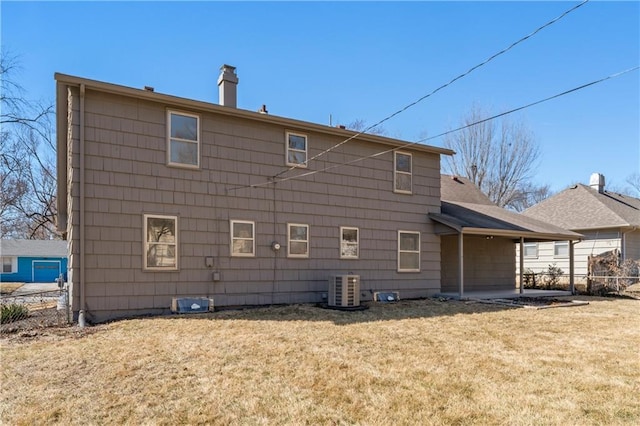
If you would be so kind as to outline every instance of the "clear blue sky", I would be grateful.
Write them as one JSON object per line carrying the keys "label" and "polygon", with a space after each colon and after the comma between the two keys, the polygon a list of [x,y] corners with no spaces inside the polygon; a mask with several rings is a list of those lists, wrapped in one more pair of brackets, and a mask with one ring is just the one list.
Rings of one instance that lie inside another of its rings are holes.
{"label": "clear blue sky", "polygon": [[[216,82],[221,64],[237,66],[239,108],[256,110],[264,103],[271,114],[323,124],[347,124],[357,119],[375,123],[445,83],[577,4],[578,2],[254,2],[15,2],[1,1],[2,46],[20,57],[23,69],[18,79],[32,99],[54,100],[54,71],[139,88],[148,85],[163,93],[217,103],[218,93]],[[441,133],[456,125],[474,102],[500,113],[639,65],[640,61],[640,2],[590,2],[505,54],[384,124],[389,136],[411,141]],[[534,181],[549,185],[556,191],[578,182],[587,183],[591,172],[603,172],[609,186],[624,187],[627,176],[640,171],[640,72],[636,71],[523,111],[514,119],[523,119],[534,132],[542,150],[542,161]],[[441,147],[444,141],[437,139],[427,143]]]}

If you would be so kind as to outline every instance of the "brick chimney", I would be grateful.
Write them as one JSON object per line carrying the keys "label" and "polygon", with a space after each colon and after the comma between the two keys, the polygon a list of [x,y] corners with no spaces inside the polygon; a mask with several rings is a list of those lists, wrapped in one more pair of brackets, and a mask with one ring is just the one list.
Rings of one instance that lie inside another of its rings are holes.
{"label": "brick chimney", "polygon": [[237,108],[237,89],[238,79],[235,73],[236,68],[225,64],[220,68],[221,72],[218,79],[219,93],[219,105]]}
{"label": "brick chimney", "polygon": [[590,181],[589,185],[591,188],[595,189],[600,193],[604,193],[605,179],[604,175],[603,175],[599,173],[593,173],[590,177]]}

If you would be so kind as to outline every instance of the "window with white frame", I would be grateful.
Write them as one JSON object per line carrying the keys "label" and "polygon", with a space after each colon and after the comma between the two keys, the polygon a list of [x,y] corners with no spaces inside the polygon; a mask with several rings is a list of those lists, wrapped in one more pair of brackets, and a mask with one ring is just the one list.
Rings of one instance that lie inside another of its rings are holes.
{"label": "window with white frame", "polygon": [[200,148],[200,128],[199,124],[200,120],[199,116],[182,112],[168,111],[167,113],[168,129],[167,133],[168,145],[168,164],[176,166],[195,168],[199,168]]}
{"label": "window with white frame", "polygon": [[565,258],[569,257],[569,242],[567,241],[558,241],[554,242],[554,257],[561,258]]}
{"label": "window with white frame", "polygon": [[255,257],[255,223],[251,221],[247,221],[231,220],[231,256],[244,257]]}
{"label": "window with white frame", "polygon": [[13,257],[9,257],[5,256],[6,257],[2,257],[2,273],[13,273],[17,272],[17,258]]}
{"label": "window with white frame", "polygon": [[398,231],[398,272],[420,272],[420,232],[404,231]]}
{"label": "window with white frame", "polygon": [[359,256],[359,229],[352,227],[340,227],[341,240],[340,253],[340,257],[346,259],[357,259]]}
{"label": "window with white frame", "polygon": [[288,238],[287,251],[288,257],[299,258],[307,258],[309,255],[309,225],[303,224],[288,224]]}
{"label": "window with white frame", "polygon": [[412,193],[412,158],[411,154],[399,152],[394,152],[394,191],[401,193]]}
{"label": "window with white frame", "polygon": [[178,220],[177,216],[169,216],[144,214],[144,240],[145,244],[144,257],[144,269],[151,270],[161,271],[178,269]]}
{"label": "window with white frame", "polygon": [[292,166],[298,166],[307,167],[307,137],[306,135],[290,132],[286,132],[286,164]]}
{"label": "window with white frame", "polygon": [[537,258],[538,256],[538,244],[534,242],[532,243],[524,243],[523,246],[523,254],[525,258]]}

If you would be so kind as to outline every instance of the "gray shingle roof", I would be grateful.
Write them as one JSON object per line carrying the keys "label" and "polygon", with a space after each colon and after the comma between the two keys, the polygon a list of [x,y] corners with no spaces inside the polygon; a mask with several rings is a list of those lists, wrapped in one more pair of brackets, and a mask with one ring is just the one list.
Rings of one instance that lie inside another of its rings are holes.
{"label": "gray shingle roof", "polygon": [[441,196],[442,202],[440,214],[430,214],[429,216],[436,221],[464,233],[483,233],[516,238],[525,237],[529,240],[572,240],[579,239],[581,235],[548,223],[507,210],[494,204],[470,181],[464,178],[441,175]]}
{"label": "gray shingle roof", "polygon": [[57,240],[0,240],[0,256],[22,256],[45,257],[68,257],[67,241]]}
{"label": "gray shingle roof", "polygon": [[600,193],[595,189],[579,183],[535,205],[523,212],[526,216],[553,223],[567,229],[578,230],[636,227],[640,226],[640,199],[607,191]]}

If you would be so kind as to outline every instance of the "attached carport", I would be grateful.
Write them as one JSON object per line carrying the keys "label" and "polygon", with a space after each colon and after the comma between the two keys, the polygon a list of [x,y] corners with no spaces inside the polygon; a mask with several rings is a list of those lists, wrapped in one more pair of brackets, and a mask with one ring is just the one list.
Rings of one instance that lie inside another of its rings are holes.
{"label": "attached carport", "polygon": [[[546,241],[569,241],[570,277],[570,293],[574,292],[574,243],[580,239],[582,235],[507,210],[494,204],[467,179],[442,175],[442,201],[440,213],[432,213],[427,216],[435,222],[435,231],[441,238],[441,293],[453,293],[460,297],[466,297],[472,292],[476,295],[480,292],[515,296],[524,294],[523,280],[524,266],[524,243]],[[519,244],[519,286],[516,288],[516,248]]]}

